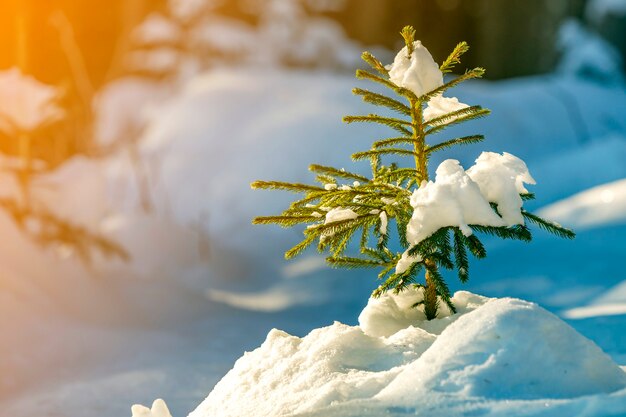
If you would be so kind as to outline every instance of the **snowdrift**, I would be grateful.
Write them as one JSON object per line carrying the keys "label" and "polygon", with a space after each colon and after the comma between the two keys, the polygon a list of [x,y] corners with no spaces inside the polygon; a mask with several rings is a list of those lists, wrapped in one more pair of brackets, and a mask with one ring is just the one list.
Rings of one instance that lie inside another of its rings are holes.
{"label": "snowdrift", "polygon": [[535,304],[512,298],[491,299],[461,291],[452,298],[458,308],[456,315],[442,309],[439,319],[428,322],[419,309],[405,310],[408,300],[418,301],[421,293],[414,290],[400,295],[386,295],[377,300],[372,299],[359,317],[360,326],[349,326],[336,322],[330,326],[316,329],[301,339],[274,328],[260,348],[245,354],[216,386],[206,399],[189,417],[249,416],[253,415],[284,416],[307,415],[406,415],[425,408],[440,412],[462,402],[468,408],[491,400],[491,412],[509,413],[523,406],[527,415],[545,415],[547,408],[556,415],[566,407],[582,405],[592,411],[601,396],[611,396],[606,409],[626,410],[626,373],[594,344],[555,316]]}

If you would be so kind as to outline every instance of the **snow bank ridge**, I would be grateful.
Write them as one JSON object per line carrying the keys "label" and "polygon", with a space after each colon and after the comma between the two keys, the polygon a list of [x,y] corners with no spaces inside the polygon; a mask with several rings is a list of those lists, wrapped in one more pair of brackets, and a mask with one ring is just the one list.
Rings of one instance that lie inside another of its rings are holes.
{"label": "snow bank ridge", "polygon": [[317,412],[321,415],[336,415],[332,409],[357,411],[388,410],[392,407],[417,408],[439,396],[459,396],[497,400],[578,399],[584,396],[612,392],[626,387],[626,373],[596,346],[555,316],[535,304],[516,299],[490,299],[465,292],[457,292],[453,300],[460,310],[455,316],[442,309],[438,319],[426,322],[420,309],[406,309],[421,296],[419,290],[410,290],[399,295],[387,294],[378,299],[371,299],[359,318],[360,326],[349,326],[336,322],[332,326],[316,329],[302,339],[274,329],[259,348],[244,355],[218,384],[208,397],[189,417],[249,416],[254,415],[288,416]]}

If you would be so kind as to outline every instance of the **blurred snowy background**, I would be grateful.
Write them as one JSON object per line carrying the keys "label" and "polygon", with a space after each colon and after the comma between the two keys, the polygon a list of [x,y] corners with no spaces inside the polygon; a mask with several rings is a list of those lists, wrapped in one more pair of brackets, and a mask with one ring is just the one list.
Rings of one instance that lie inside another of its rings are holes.
{"label": "blurred snowy background", "polygon": [[561,316],[620,363],[626,364],[626,95],[624,65],[626,54],[626,2],[619,0],[444,0],[386,1],[340,0],[117,0],[96,5],[90,2],[17,0],[4,2],[0,20],[0,399],[1,415],[102,417],[130,415],[130,405],[164,397],[176,417],[192,411],[243,352],[258,346],[273,326],[301,336],[336,319],[353,325],[376,282],[372,271],[330,271],[314,251],[288,263],[281,254],[298,241],[300,231],[250,225],[252,216],[275,213],[290,201],[288,195],[250,190],[249,183],[258,178],[309,182],[308,163],[351,167],[350,153],[365,149],[383,132],[372,127],[342,126],[341,115],[367,113],[371,109],[350,94],[361,51],[366,48],[387,63],[400,45],[399,28],[410,23],[439,63],[461,39],[472,45],[463,66],[486,66],[488,78],[457,89],[460,101],[491,108],[492,115],[451,132],[461,134],[485,133],[487,141],[446,154],[469,166],[482,150],[512,153],[524,159],[537,182],[537,199],[528,207],[579,232],[575,241],[563,241],[538,232],[533,244],[488,240],[488,259],[474,263],[470,282],[463,286],[451,279],[451,285],[489,296],[512,296],[534,301]]}

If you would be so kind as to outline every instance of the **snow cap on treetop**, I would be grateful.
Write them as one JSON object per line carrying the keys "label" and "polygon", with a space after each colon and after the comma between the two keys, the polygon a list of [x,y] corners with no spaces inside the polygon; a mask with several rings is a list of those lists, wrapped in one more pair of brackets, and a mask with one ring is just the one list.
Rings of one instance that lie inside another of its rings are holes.
{"label": "snow cap on treetop", "polygon": [[433,59],[428,50],[422,45],[421,41],[413,41],[413,51],[410,56],[407,45],[399,51],[389,69],[389,76],[391,81],[397,85],[406,88],[410,90],[418,96],[425,94],[443,85],[443,75],[438,65]]}

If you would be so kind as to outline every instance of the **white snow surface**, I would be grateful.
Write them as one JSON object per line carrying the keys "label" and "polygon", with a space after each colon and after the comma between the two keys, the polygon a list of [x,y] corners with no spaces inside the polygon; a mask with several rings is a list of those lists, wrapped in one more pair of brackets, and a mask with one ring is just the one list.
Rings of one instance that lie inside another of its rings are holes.
{"label": "white snow surface", "polygon": [[493,210],[483,195],[477,183],[472,180],[458,161],[449,159],[441,163],[437,169],[435,180],[422,185],[414,191],[410,201],[414,211],[411,219],[407,226],[407,239],[411,244],[415,245],[430,236],[442,227],[451,226],[459,227],[467,237],[473,233],[469,225],[474,224],[489,226],[504,226],[505,222]]}
{"label": "white snow surface", "polygon": [[151,408],[146,407],[142,405],[133,405],[131,409],[132,417],[172,417],[166,404],[162,399],[156,399],[153,403]]}
{"label": "white snow surface", "polygon": [[501,155],[493,152],[483,152],[476,161],[474,166],[467,170],[467,174],[479,187],[482,194],[488,202],[497,204],[499,212],[507,226],[525,223],[521,212],[522,200],[519,194],[529,193],[523,184],[535,184],[536,182],[530,174],[524,161],[513,155],[505,152]]}
{"label": "white snow surface", "polygon": [[356,219],[359,215],[351,209],[347,209],[339,207],[336,207],[327,212],[325,216],[325,220],[324,224],[326,224],[352,219]]}
{"label": "white snow surface", "polygon": [[545,401],[558,400],[561,407],[573,401],[596,407],[600,396],[619,391],[615,401],[626,410],[626,373],[595,345],[552,314],[534,304],[517,299],[489,299],[465,292],[457,292],[452,300],[459,304],[459,313],[426,322],[416,314],[412,317],[398,316],[396,306],[409,304],[411,298],[419,300],[418,290],[408,290],[407,294],[396,296],[395,304],[368,305],[360,317],[361,326],[349,326],[336,322],[331,326],[315,329],[302,339],[274,328],[259,348],[244,355],[189,417],[230,417],[258,415],[284,416],[307,415],[343,416],[348,415],[407,415],[437,401],[456,402],[460,397],[470,403],[493,401],[492,408],[506,415],[514,410],[524,409],[527,415],[545,411]]}
{"label": "white snow surface", "polygon": [[539,215],[553,220],[577,230],[581,230],[620,224],[626,224],[626,178],[591,188],[545,207],[538,211]]}
{"label": "white snow surface", "polygon": [[415,41],[413,45],[414,49],[410,57],[408,55],[408,50],[407,46],[401,49],[395,57],[394,61],[389,68],[389,76],[391,81],[397,85],[409,89],[419,97],[420,96],[435,89],[443,84],[443,75],[439,68],[439,66],[433,59],[429,51],[422,45],[421,41]]}
{"label": "white snow surface", "polygon": [[429,100],[426,107],[423,112],[424,121],[427,122],[438,117],[469,107],[467,104],[459,102],[458,97],[445,97],[441,95],[438,95]]}

